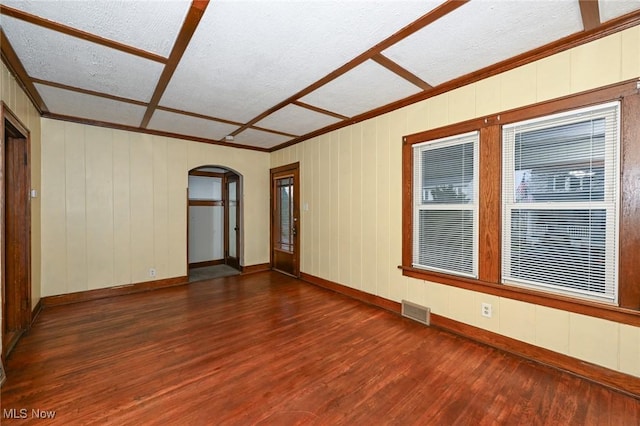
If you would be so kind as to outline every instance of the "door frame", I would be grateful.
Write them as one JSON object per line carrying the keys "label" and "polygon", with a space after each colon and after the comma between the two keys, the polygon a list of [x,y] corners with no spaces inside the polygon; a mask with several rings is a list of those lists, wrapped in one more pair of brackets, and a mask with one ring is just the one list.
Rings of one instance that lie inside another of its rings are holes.
{"label": "door frame", "polygon": [[300,180],[299,175],[300,163],[297,162],[270,169],[270,264],[272,269],[274,269],[275,231],[275,222],[276,224],[275,209],[276,198],[274,182],[276,178],[286,177],[288,175],[293,177],[294,186],[293,197],[293,216],[296,223],[296,231],[294,235],[293,266],[293,276],[300,277],[300,198]]}
{"label": "door frame", "polygon": [[[241,230],[240,225],[241,199],[240,176],[233,171],[229,171],[224,174],[222,185],[223,185],[224,219],[224,263],[236,269],[240,270],[240,234]],[[233,180],[236,184],[236,225],[235,229],[236,243],[236,256],[232,258],[229,254],[230,239],[229,224],[230,211],[231,203],[229,195],[229,188],[228,183]]]}
{"label": "door frame", "polygon": [[[30,167],[31,163],[30,134],[28,130],[11,110],[2,101],[0,119],[0,130],[1,134],[0,145],[0,215],[1,219],[0,232],[2,239],[0,245],[1,271],[0,294],[2,310],[1,347],[2,359],[5,359],[23,333],[29,329],[31,322],[31,204],[30,198],[31,178]],[[18,159],[16,163],[23,166],[19,167],[11,166],[10,174],[17,176],[22,184],[19,188],[11,186],[12,196],[23,197],[24,203],[19,206],[20,211],[16,214],[18,233],[17,255],[21,259],[19,267],[24,269],[20,272],[25,279],[20,281],[18,287],[12,289],[14,294],[6,294],[8,288],[6,283],[7,271],[7,233],[5,216],[7,212],[7,143],[20,143],[18,150],[14,154]],[[4,321],[8,316],[12,316],[12,323],[18,328],[10,333],[4,333],[7,326]],[[24,157],[21,162],[19,156]]]}
{"label": "door frame", "polygon": [[[219,178],[221,181],[221,200],[210,201],[202,200],[191,200],[189,196],[189,185],[187,182],[186,195],[186,258],[185,260],[187,273],[192,268],[225,264],[241,271],[242,269],[241,263],[243,258],[242,235],[242,220],[243,214],[242,207],[243,176],[235,170],[223,165],[202,165],[188,170],[188,176],[197,176],[213,178]],[[223,206],[222,235],[222,258],[209,261],[190,263],[189,258],[190,252],[189,248],[190,242],[190,206]],[[236,192],[237,202],[237,226],[236,238],[236,258],[229,258],[228,253],[228,214],[229,206],[227,182],[229,178],[236,180],[237,184]],[[218,169],[218,171],[208,171],[205,169]]]}

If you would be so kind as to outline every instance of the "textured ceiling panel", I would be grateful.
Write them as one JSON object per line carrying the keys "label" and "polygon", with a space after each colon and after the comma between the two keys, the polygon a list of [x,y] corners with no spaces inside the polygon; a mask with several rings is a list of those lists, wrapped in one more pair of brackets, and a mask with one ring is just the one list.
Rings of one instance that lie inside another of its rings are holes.
{"label": "textured ceiling panel", "polygon": [[112,40],[168,57],[189,8],[190,2],[186,1],[140,0],[136,1],[126,0],[119,0],[83,1],[80,8],[78,1],[66,1],[2,0],[3,4],[26,12]]}
{"label": "textured ceiling panel", "polygon": [[150,129],[193,136],[215,140],[220,140],[238,128],[237,126],[210,120],[178,114],[161,110],[156,110],[153,115],[148,127]]}
{"label": "textured ceiling panel", "polygon": [[150,100],[162,70],[161,64],[132,55],[46,29],[6,16],[2,16],[2,27],[30,77],[109,94],[142,101]]}
{"label": "textured ceiling panel", "polygon": [[640,9],[640,1],[636,0],[631,1],[627,0],[599,0],[600,17],[602,22],[604,22],[634,11]]}
{"label": "textured ceiling panel", "polygon": [[280,131],[292,134],[302,135],[335,123],[342,120],[334,117],[290,104],[268,116],[255,124],[256,126]]}
{"label": "textured ceiling panel", "polygon": [[421,89],[383,67],[372,61],[367,61],[349,72],[323,86],[301,99],[302,102],[347,116],[351,117],[375,108],[409,96],[421,91]]}
{"label": "textured ceiling panel", "polygon": [[277,134],[252,129],[248,129],[235,136],[234,143],[267,149],[286,142],[293,138]]}
{"label": "textured ceiling panel", "polygon": [[120,102],[104,98],[37,84],[36,88],[52,113],[63,115],[116,124],[138,127],[145,113],[145,108],[134,104]]}
{"label": "textured ceiling panel", "polygon": [[479,0],[470,2],[386,50],[383,54],[418,76],[431,85],[437,85],[541,46],[583,29],[578,1],[569,0],[555,1],[485,1]]}
{"label": "textured ceiling panel", "polygon": [[442,1],[355,1],[327,0],[323,1],[217,1],[210,4],[161,101],[161,105],[241,122],[246,122],[323,77],[432,9]]}

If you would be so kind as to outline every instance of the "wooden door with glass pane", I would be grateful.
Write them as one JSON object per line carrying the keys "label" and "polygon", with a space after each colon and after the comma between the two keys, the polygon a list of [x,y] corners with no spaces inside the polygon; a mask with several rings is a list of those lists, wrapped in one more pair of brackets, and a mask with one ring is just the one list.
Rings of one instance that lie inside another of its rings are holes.
{"label": "wooden door with glass pane", "polygon": [[233,267],[239,269],[240,265],[238,251],[239,253],[240,231],[240,199],[239,176],[230,172],[225,174],[225,200],[226,204],[225,213],[225,264]]}
{"label": "wooden door with glass pane", "polygon": [[271,219],[271,260],[273,269],[294,276],[299,277],[299,261],[300,257],[299,248],[300,233],[299,212],[299,163],[276,168],[271,170],[271,206],[272,212]]}

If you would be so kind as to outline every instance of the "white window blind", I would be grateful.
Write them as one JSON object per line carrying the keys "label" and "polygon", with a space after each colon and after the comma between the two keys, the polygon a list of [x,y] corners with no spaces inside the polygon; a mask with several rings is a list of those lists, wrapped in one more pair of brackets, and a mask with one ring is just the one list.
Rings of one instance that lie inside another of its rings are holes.
{"label": "white window blind", "polygon": [[479,132],[465,134],[414,145],[413,150],[413,189],[413,266],[420,268],[472,277],[477,277],[477,202],[478,184],[477,177]]}
{"label": "white window blind", "polygon": [[618,190],[619,104],[617,102],[509,125],[503,127],[503,240],[502,273],[503,282],[533,287],[569,295],[613,302],[617,300],[617,218]]}

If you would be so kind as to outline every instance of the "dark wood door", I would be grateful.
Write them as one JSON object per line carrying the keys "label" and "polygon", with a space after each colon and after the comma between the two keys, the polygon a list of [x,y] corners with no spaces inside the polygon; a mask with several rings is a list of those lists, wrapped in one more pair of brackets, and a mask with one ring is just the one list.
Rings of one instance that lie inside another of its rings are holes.
{"label": "dark wood door", "polygon": [[225,264],[233,267],[239,270],[240,264],[239,260],[240,238],[240,202],[241,198],[239,176],[230,172],[225,174],[224,182],[225,190],[224,198],[225,206],[224,212],[225,232]]}
{"label": "dark wood door", "polygon": [[15,119],[11,120],[5,115],[9,112],[3,109],[3,127],[2,160],[1,164],[2,168],[2,259],[2,353],[5,358],[20,337],[29,326],[31,318],[30,280],[30,190],[29,155],[27,133]]}
{"label": "dark wood door", "polygon": [[299,163],[281,167],[271,170],[271,202],[272,206],[271,225],[271,260],[273,269],[297,277],[300,273],[299,261],[300,257],[299,248],[300,234],[299,207]]}

